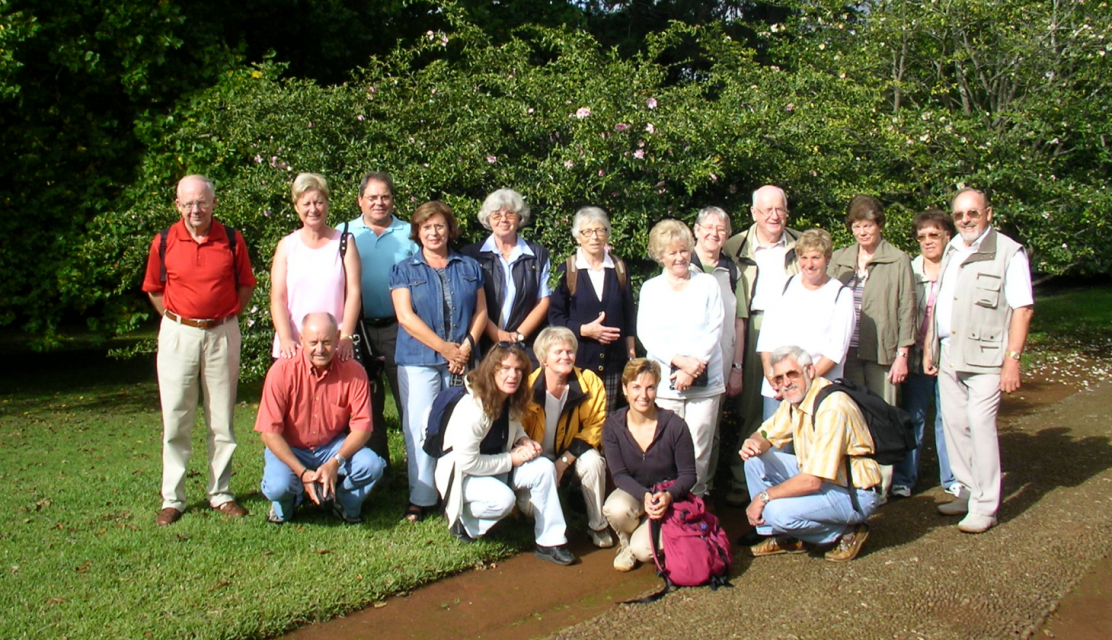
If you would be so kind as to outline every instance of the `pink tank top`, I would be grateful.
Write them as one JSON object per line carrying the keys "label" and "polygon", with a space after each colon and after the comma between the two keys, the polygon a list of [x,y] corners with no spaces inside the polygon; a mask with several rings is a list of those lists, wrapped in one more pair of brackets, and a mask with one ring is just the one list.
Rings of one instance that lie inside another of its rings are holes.
{"label": "pink tank top", "polygon": [[[300,231],[295,231],[281,240],[285,244],[287,263],[286,281],[287,289],[287,305],[294,342],[299,342],[301,325],[305,316],[315,312],[328,312],[333,314],[338,322],[342,322],[346,287],[343,266],[339,252],[340,234],[319,249],[311,249],[302,242]],[[275,334],[272,356],[277,358],[280,354],[280,341]]]}

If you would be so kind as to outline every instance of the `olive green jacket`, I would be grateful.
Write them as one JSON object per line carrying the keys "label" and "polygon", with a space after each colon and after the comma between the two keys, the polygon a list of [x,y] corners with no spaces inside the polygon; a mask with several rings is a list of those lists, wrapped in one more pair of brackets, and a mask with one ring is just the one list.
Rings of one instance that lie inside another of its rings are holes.
{"label": "olive green jacket", "polygon": [[[730,238],[723,247],[722,252],[739,266],[742,285],[738,287],[737,294],[745,297],[739,300],[739,310],[738,317],[743,317],[741,310],[751,311],[751,303],[759,275],[759,269],[754,257],[757,242],[757,228],[755,223],[747,230],[739,233]],[[799,270],[794,246],[802,232],[788,228],[784,228],[784,237],[787,250],[785,257],[785,273],[789,276],[797,274]]]}
{"label": "olive green jacket", "polygon": [[[916,304],[914,279],[909,256],[882,238],[867,268],[868,276],[863,293],[858,325],[859,330],[858,355],[861,360],[876,362],[883,366],[890,366],[896,357],[897,348],[914,346],[916,339]],[[853,279],[858,257],[859,243],[854,244],[834,252],[827,270],[829,275],[848,286]]]}

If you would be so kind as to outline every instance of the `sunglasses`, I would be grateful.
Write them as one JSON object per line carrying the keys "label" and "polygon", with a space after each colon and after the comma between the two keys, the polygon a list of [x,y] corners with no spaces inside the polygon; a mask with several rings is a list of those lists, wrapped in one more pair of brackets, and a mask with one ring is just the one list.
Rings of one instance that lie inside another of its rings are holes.
{"label": "sunglasses", "polygon": [[984,212],[976,209],[971,209],[966,211],[957,211],[953,212],[952,216],[955,222],[959,222],[966,218],[970,220],[977,220],[981,218]]}
{"label": "sunglasses", "polygon": [[788,382],[794,382],[799,380],[802,376],[802,370],[790,370],[782,374],[774,376],[771,380],[773,386],[778,388]]}

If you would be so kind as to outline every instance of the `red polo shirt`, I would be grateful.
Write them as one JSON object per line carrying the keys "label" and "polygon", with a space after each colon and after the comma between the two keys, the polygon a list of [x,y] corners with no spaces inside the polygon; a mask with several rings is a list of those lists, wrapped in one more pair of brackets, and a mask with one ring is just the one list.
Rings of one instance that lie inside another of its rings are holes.
{"label": "red polo shirt", "polygon": [[[165,308],[185,318],[202,319],[217,319],[237,314],[239,299],[233,268],[232,256],[224,226],[214,221],[205,242],[197,242],[190,235],[183,221],[178,221],[169,229],[165,254],[166,282],[161,282],[160,235],[156,235],[151,245],[144,282],[142,288],[146,293],[162,293]],[[234,267],[239,273],[239,286],[256,286],[256,280],[252,272],[247,248],[241,234],[236,233],[236,263]]]}
{"label": "red polo shirt", "polygon": [[290,359],[279,358],[270,369],[265,381],[255,428],[256,432],[281,434],[292,448],[309,449],[330,443],[338,436],[348,431],[371,432],[372,428],[368,378],[362,366],[354,358],[343,363],[336,357],[323,372],[316,370],[303,349]]}

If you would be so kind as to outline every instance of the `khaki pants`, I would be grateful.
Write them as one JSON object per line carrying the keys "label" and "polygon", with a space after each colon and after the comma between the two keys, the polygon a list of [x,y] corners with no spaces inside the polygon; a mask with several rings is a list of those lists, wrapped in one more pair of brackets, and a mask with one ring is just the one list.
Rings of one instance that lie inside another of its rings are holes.
{"label": "khaki pants", "polygon": [[[891,406],[898,407],[898,394],[899,388],[888,380],[889,367],[881,365],[873,361],[861,360],[858,355],[858,348],[850,347],[846,354],[843,372],[843,378],[865,388],[884,399]],[[891,488],[894,468],[890,465],[879,465],[882,478],[882,495],[886,496]]]}
{"label": "khaki pants", "polygon": [[756,346],[763,320],[763,313],[757,313],[748,319],[746,331],[746,347],[743,365],[743,388],[737,399],[737,414],[740,418],[739,432],[735,444],[726,452],[733,478],[733,489],[744,492],[746,485],[745,466],[738,453],[744,440],[757,431],[762,422],[763,398],[761,394],[761,388],[764,377],[763,365],[759,355],[756,351]]}
{"label": "khaki pants", "polygon": [[1001,398],[1000,373],[970,373],[954,371],[950,363],[949,345],[943,345],[938,379],[947,453],[951,469],[956,480],[970,491],[969,512],[994,517],[999,507],[1001,492],[1001,470],[996,420]]}
{"label": "khaki pants", "polygon": [[162,508],[186,509],[185,478],[192,450],[191,435],[200,393],[200,400],[207,429],[208,467],[207,495],[210,505],[216,507],[234,498],[230,490],[231,460],[236,444],[233,428],[233,417],[239,373],[241,338],[238,322],[235,318],[213,329],[202,329],[179,324],[167,318],[162,319],[158,341],[157,368],[163,420],[163,451]]}
{"label": "khaki pants", "polygon": [[694,446],[697,480],[692,490],[693,494],[701,497],[706,493],[710,470],[714,436],[718,428],[719,408],[723,393],[715,396],[681,399],[657,398],[656,403],[659,408],[669,410],[685,420],[691,434]]}
{"label": "khaki pants", "polygon": [[616,489],[607,499],[602,511],[610,525],[618,534],[621,542],[629,545],[635,558],[642,563],[649,563],[653,561],[652,556],[651,538],[649,519],[644,516],[644,504],[622,489]]}

